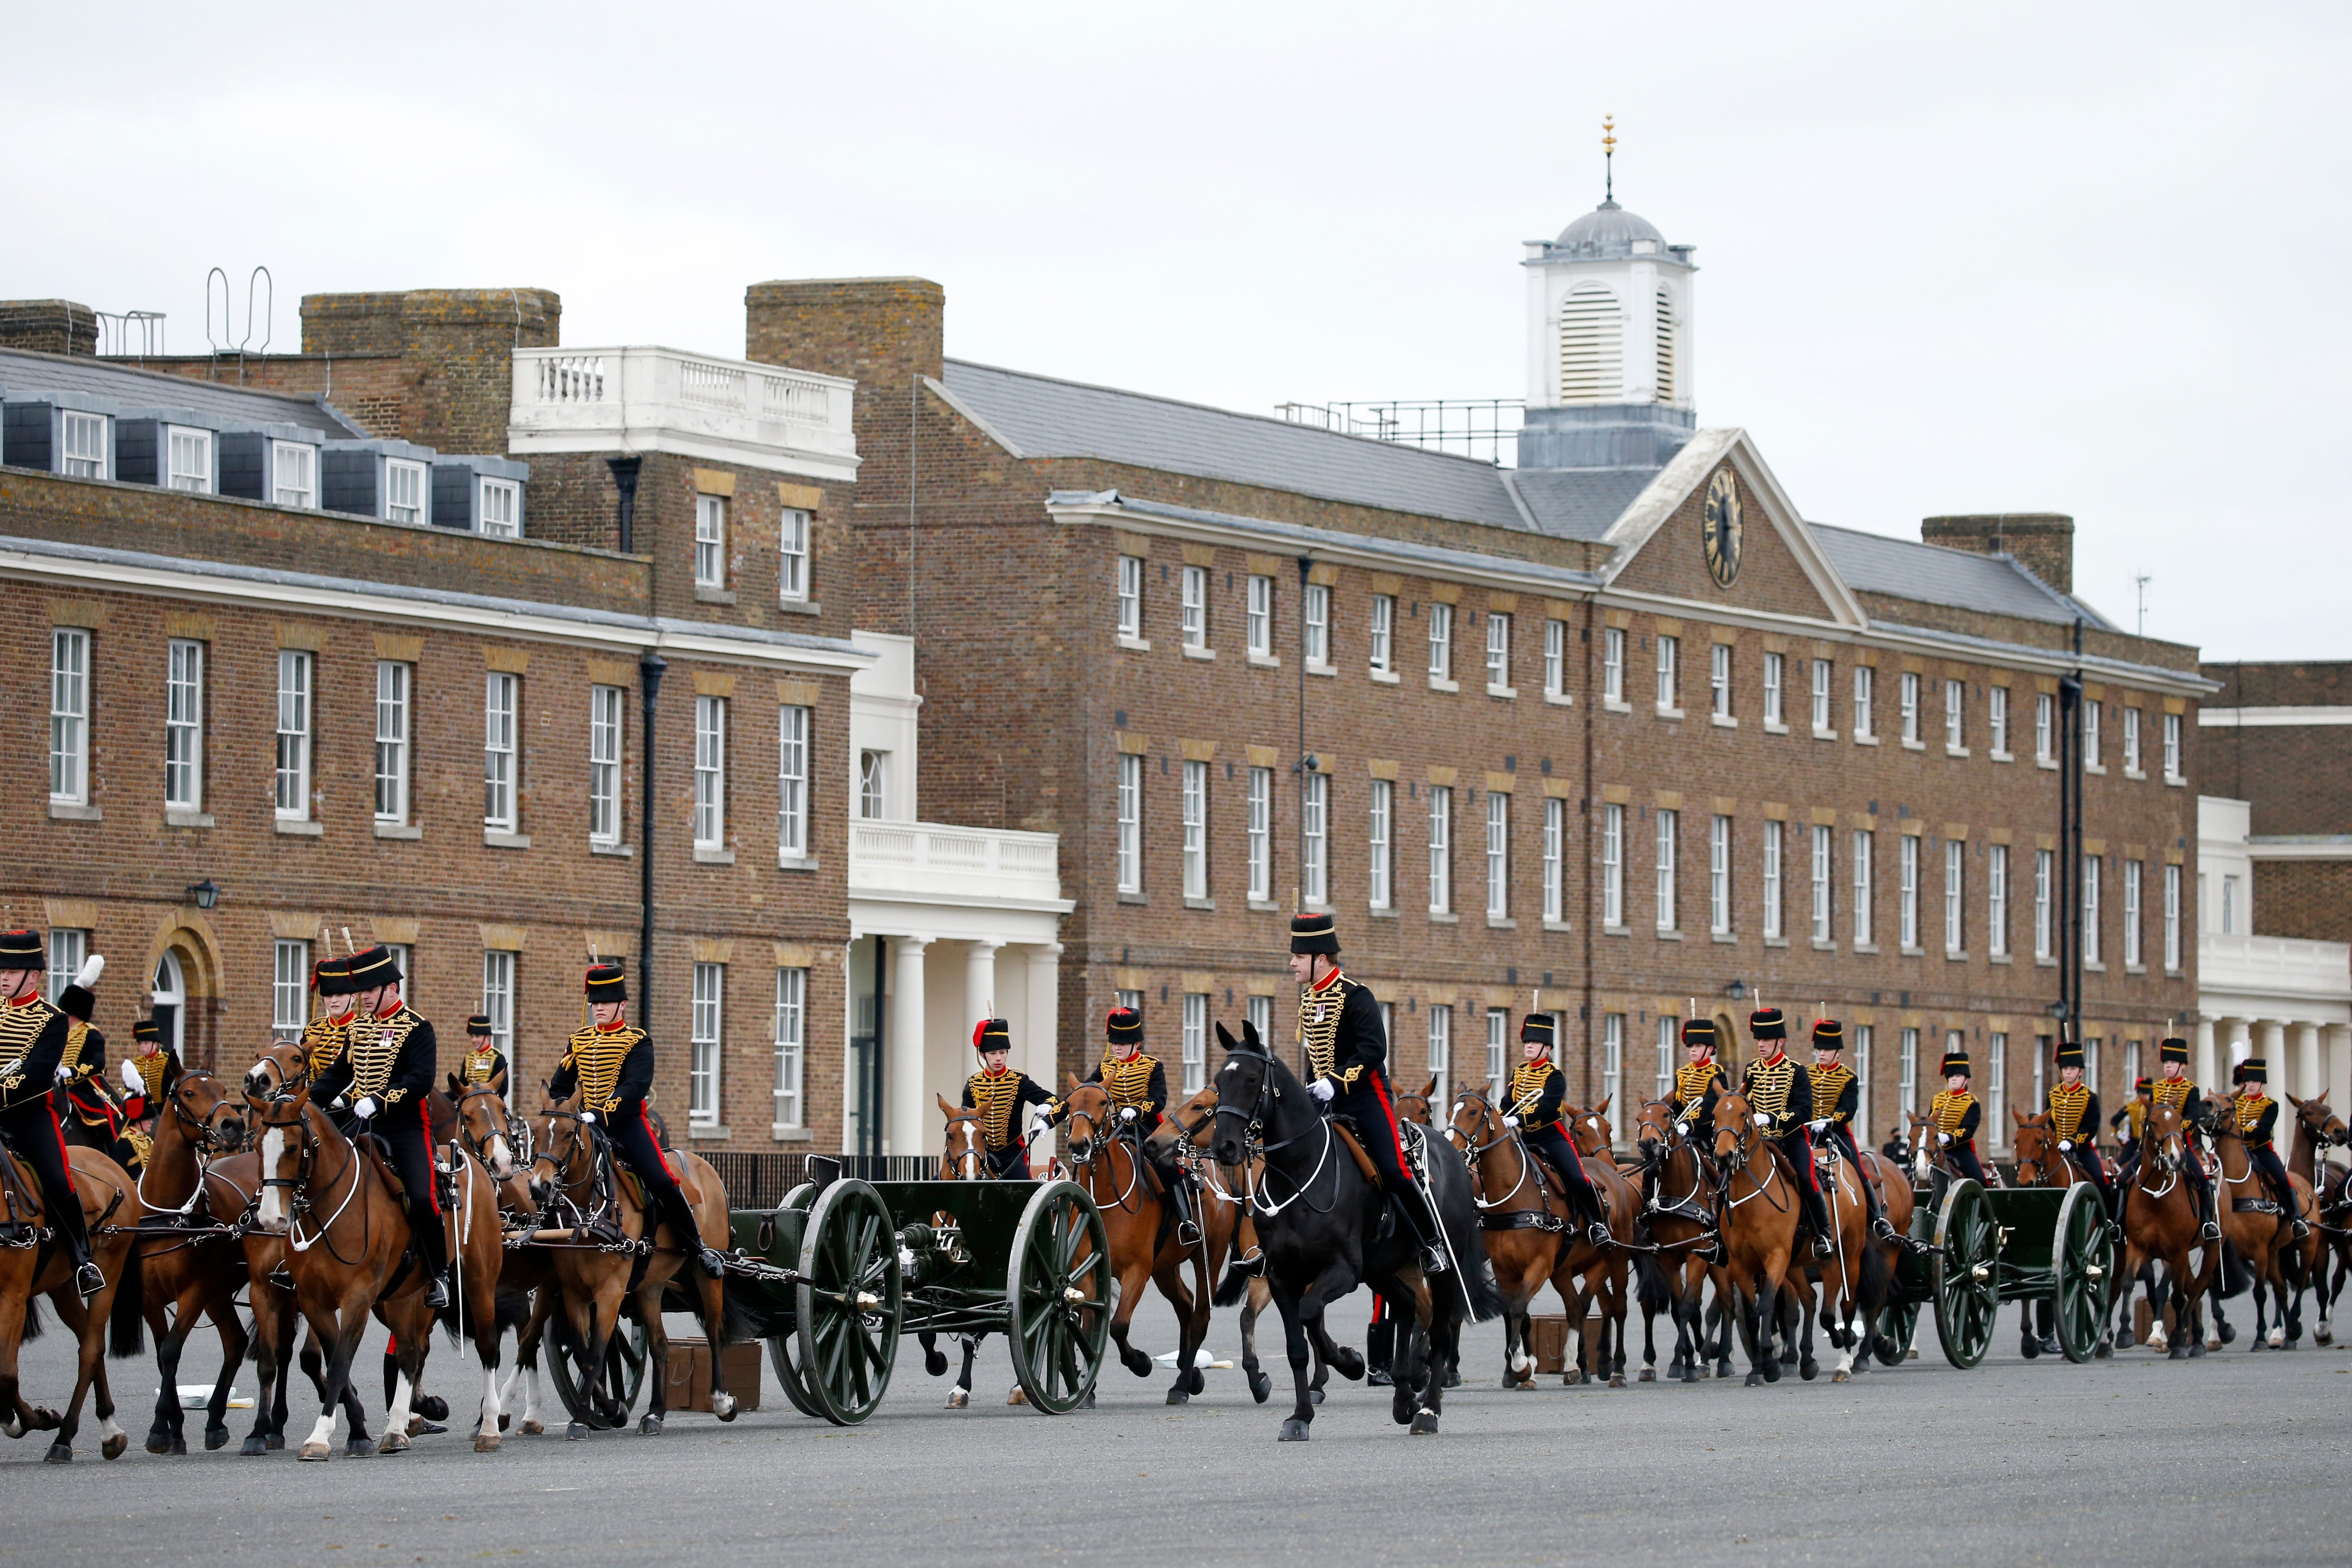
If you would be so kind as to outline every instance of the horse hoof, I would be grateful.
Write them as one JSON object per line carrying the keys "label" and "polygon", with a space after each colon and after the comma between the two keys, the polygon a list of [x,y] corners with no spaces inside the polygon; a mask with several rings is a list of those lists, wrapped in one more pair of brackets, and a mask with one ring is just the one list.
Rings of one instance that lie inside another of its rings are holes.
{"label": "horse hoof", "polygon": [[1188,1404],[1191,1396],[1188,1388],[1180,1385],[1170,1389],[1166,1395],[1166,1404],[1172,1405],[1181,1405]]}
{"label": "horse hoof", "polygon": [[1009,1392],[1004,1403],[1008,1406],[1024,1405],[1028,1403],[1025,1392],[1022,1387],[1015,1385]]}
{"label": "horse hoof", "polygon": [[1367,1364],[1363,1355],[1351,1347],[1339,1346],[1330,1363],[1331,1367],[1349,1381],[1360,1381],[1366,1375]]}
{"label": "horse hoof", "polygon": [[586,1438],[590,1434],[591,1428],[583,1422],[574,1420],[568,1425],[566,1434],[567,1441],[578,1441]]}
{"label": "horse hoof", "polygon": [[949,1409],[958,1409],[967,1407],[969,1404],[969,1392],[963,1389],[958,1388],[950,1391],[945,1407]]}
{"label": "horse hoof", "polygon": [[1282,1442],[1306,1442],[1310,1437],[1307,1420],[1294,1417],[1284,1421],[1276,1441]]}
{"label": "horse hoof", "polygon": [[54,1442],[45,1454],[44,1462],[53,1464],[70,1464],[73,1460],[73,1453],[70,1446],[63,1442]]}
{"label": "horse hoof", "polygon": [[500,1450],[502,1440],[499,1433],[477,1433],[473,1444],[474,1451],[478,1453],[494,1453]]}
{"label": "horse hoof", "polygon": [[376,1451],[373,1441],[362,1436],[354,1436],[348,1439],[346,1445],[346,1454],[348,1458],[362,1458],[372,1457]]}
{"label": "horse hoof", "polygon": [[926,1352],[924,1364],[927,1374],[933,1377],[943,1375],[948,1369],[949,1362],[945,1353],[935,1349]]}
{"label": "horse hoof", "polygon": [[249,1436],[243,1443],[240,1451],[242,1457],[261,1457],[266,1455],[268,1450],[268,1445],[264,1438],[257,1436]]}
{"label": "horse hoof", "polygon": [[231,1434],[226,1425],[209,1426],[205,1429],[204,1447],[207,1452],[214,1451],[226,1445]]}
{"label": "horse hoof", "polygon": [[2038,1340],[2029,1334],[2021,1338],[2020,1347],[2021,1356],[2028,1360],[2038,1359],[2042,1353],[2042,1348]]}
{"label": "horse hoof", "polygon": [[330,1444],[316,1442],[304,1444],[299,1453],[299,1459],[303,1462],[328,1462],[332,1456]]}
{"label": "horse hoof", "polygon": [[1627,1381],[1622,1373],[1612,1373],[1608,1385],[1612,1388],[1624,1388],[1628,1386]]}
{"label": "horse hoof", "polygon": [[1780,1378],[1781,1374],[1780,1365],[1777,1361],[1768,1360],[1763,1370],[1767,1382],[1776,1384]]}
{"label": "horse hoof", "polygon": [[1656,1381],[1656,1373],[1654,1368],[1644,1367],[1639,1373],[1637,1381],[1643,1383],[1652,1383]]}
{"label": "horse hoof", "polygon": [[1195,1394],[1205,1393],[1205,1373],[1196,1366],[1189,1372],[1188,1381],[1190,1393]]}
{"label": "horse hoof", "polygon": [[2186,1346],[2174,1346],[2169,1349],[2168,1360],[2179,1361],[2189,1359],[2189,1349]]}
{"label": "horse hoof", "polygon": [[1748,1387],[1758,1387],[1762,1385],[1764,1382],[1764,1376],[1759,1372],[1752,1372],[1748,1374],[1745,1385]]}
{"label": "horse hoof", "polygon": [[1831,1380],[1833,1384],[1844,1384],[1850,1381],[1850,1374],[1845,1371],[1840,1370],[1832,1373]]}
{"label": "horse hoof", "polygon": [[[166,1451],[169,1455],[184,1457],[189,1452],[184,1435],[175,1435],[171,1438]],[[127,1435],[122,1440],[127,1446]]]}
{"label": "horse hoof", "polygon": [[2274,1349],[2283,1347],[2285,1342],[2285,1339],[2283,1331],[2273,1329],[2270,1334],[2268,1342],[2270,1347]]}
{"label": "horse hoof", "polygon": [[1318,1405],[1324,1402],[1325,1396],[1325,1391],[1320,1388],[1309,1388],[1309,1398],[1310,1404]]}
{"label": "horse hoof", "polygon": [[282,1431],[271,1433],[267,1441],[267,1449],[271,1452],[281,1451],[285,1447],[285,1438]]}
{"label": "horse hoof", "polygon": [[2189,1353],[2190,1359],[2201,1359],[2209,1353],[2206,1346],[2200,1343],[2192,1343],[2189,1347]]}
{"label": "horse hoof", "polygon": [[639,1436],[662,1436],[663,1426],[663,1418],[649,1412],[641,1418],[637,1430]]}
{"label": "horse hoof", "polygon": [[1818,1376],[1819,1367],[1817,1361],[1809,1358],[1800,1363],[1800,1376],[1801,1381],[1811,1382]]}
{"label": "horse hoof", "polygon": [[739,1401],[730,1394],[723,1392],[714,1392],[711,1396],[712,1412],[722,1424],[730,1423],[735,1419],[740,1408]]}
{"label": "horse hoof", "polygon": [[103,1440],[100,1449],[102,1458],[109,1461],[115,1460],[127,1451],[129,1441],[127,1433],[118,1432]]}
{"label": "horse hoof", "polygon": [[1413,1415],[1409,1430],[1412,1436],[1436,1435],[1439,1430],[1439,1418],[1436,1413],[1423,1409]]}
{"label": "horse hoof", "polygon": [[2095,1348],[2095,1359],[2112,1359],[2116,1347],[2112,1336],[2103,1336]]}
{"label": "horse hoof", "polygon": [[[543,1423],[531,1419],[525,1419],[517,1429],[520,1435],[530,1436],[543,1435],[545,1428]],[[501,1420],[502,1426],[507,1418],[502,1416]]]}
{"label": "horse hoof", "polygon": [[2238,1332],[2234,1326],[2225,1321],[2219,1326],[2212,1342],[2212,1347],[2217,1349],[2234,1341]]}
{"label": "horse hoof", "polygon": [[172,1440],[168,1433],[161,1431],[152,1431],[148,1436],[145,1443],[145,1451],[154,1455],[168,1455],[172,1449]]}
{"label": "horse hoof", "polygon": [[2247,1348],[2249,1353],[2258,1352],[2269,1348],[2263,1338],[2257,1337],[2250,1342]]}
{"label": "horse hoof", "polygon": [[383,1455],[390,1455],[407,1452],[412,1445],[406,1431],[396,1429],[387,1429],[383,1435],[377,1446],[377,1452]]}
{"label": "horse hoof", "polygon": [[1702,1374],[1695,1369],[1686,1369],[1680,1379],[1686,1384],[1695,1384],[1704,1380]]}
{"label": "horse hoof", "polygon": [[1123,1366],[1133,1374],[1139,1377],[1149,1377],[1155,1369],[1156,1363],[1152,1357],[1133,1347],[1127,1347],[1120,1352],[1120,1359]]}
{"label": "horse hoof", "polygon": [[1585,1381],[1585,1375],[1580,1369],[1570,1368],[1562,1373],[1562,1386],[1577,1386]]}
{"label": "horse hoof", "polygon": [[1249,1386],[1254,1401],[1258,1404],[1265,1404],[1270,1395],[1272,1382],[1270,1374],[1260,1372],[1249,1375]]}

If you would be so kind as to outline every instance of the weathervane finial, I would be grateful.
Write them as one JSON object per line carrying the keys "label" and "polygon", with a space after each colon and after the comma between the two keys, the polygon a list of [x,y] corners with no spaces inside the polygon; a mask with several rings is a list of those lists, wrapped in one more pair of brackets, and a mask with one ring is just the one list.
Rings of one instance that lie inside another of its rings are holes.
{"label": "weathervane finial", "polygon": [[1613,151],[1617,142],[1613,134],[1613,114],[1604,114],[1602,145],[1604,153],[1604,200],[1613,203]]}

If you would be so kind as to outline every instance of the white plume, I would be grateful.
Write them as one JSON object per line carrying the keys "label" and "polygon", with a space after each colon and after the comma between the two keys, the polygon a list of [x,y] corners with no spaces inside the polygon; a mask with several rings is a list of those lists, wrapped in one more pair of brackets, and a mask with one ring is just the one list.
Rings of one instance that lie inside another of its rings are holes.
{"label": "white plume", "polygon": [[105,967],[104,955],[93,953],[89,956],[74,976],[73,984],[85,989],[93,989]]}

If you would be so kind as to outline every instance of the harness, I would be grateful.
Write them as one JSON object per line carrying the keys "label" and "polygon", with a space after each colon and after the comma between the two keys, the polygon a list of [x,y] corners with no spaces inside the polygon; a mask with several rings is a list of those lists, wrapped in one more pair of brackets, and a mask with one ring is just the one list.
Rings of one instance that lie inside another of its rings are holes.
{"label": "harness", "polygon": [[[1305,1131],[1270,1144],[1264,1142],[1263,1108],[1274,1093],[1268,1076],[1262,1073],[1256,1100],[1248,1111],[1220,1102],[1212,1118],[1247,1117],[1242,1138],[1246,1158],[1244,1163],[1244,1196],[1254,1214],[1263,1217],[1276,1216],[1307,1194],[1319,1180],[1338,1140],[1328,1118],[1317,1114],[1314,1121],[1323,1139],[1313,1173],[1286,1198],[1269,1200],[1262,1190],[1276,1172],[1265,1157],[1303,1141],[1308,1134]],[[1338,1205],[1341,1184],[1335,1166],[1331,1200],[1319,1207],[1308,1201],[1307,1211],[1319,1215],[1328,1214]],[[1254,1055],[1272,1067],[1274,1059],[1269,1053],[1235,1051],[1230,1055]]]}

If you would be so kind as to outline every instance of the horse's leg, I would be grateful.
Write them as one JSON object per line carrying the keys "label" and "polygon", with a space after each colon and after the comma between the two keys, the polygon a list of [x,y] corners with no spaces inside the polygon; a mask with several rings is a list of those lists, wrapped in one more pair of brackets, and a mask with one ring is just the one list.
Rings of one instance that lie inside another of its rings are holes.
{"label": "horse's leg", "polygon": [[183,1412],[177,1392],[177,1373],[182,1343],[181,1322],[184,1321],[185,1300],[175,1292],[168,1305],[181,1312],[179,1320],[173,1317],[160,1289],[160,1267],[146,1281],[150,1291],[146,1315],[148,1327],[152,1336],[159,1379],[151,1428],[146,1439],[145,1451],[158,1455],[186,1454]]}
{"label": "horse's leg", "polygon": [[[641,1287],[635,1299],[646,1332],[646,1357],[648,1368],[667,1368],[668,1362],[668,1342],[660,1307],[667,1281],[648,1282]],[[647,1377],[647,1407],[638,1425],[640,1436],[661,1436],[667,1417],[667,1376],[657,1380]],[[715,1386],[719,1342],[716,1337],[708,1337]],[[616,1300],[614,1330],[617,1331],[618,1304]],[[706,1325],[707,1335],[712,1331],[712,1325]],[[596,1364],[602,1365],[601,1352]]]}
{"label": "horse's leg", "polygon": [[[1328,1367],[1351,1381],[1360,1380],[1365,1374],[1366,1363],[1362,1355],[1352,1347],[1338,1343],[1329,1333],[1327,1313],[1318,1312],[1307,1319],[1310,1347],[1316,1357],[1319,1368]],[[1318,1375],[1314,1386],[1319,1389],[1323,1386],[1323,1379]]]}
{"label": "horse's leg", "polygon": [[524,1405],[517,1428],[521,1435],[540,1435],[545,1431],[540,1362],[548,1321],[562,1297],[559,1287],[551,1278],[535,1290],[530,1313],[518,1333],[518,1374],[522,1378]]}
{"label": "horse's leg", "polygon": [[1418,1335],[1427,1345],[1426,1363],[1408,1430],[1412,1436],[1434,1435],[1440,1430],[1445,1371],[1458,1353],[1458,1321],[1449,1308],[1453,1292],[1432,1290],[1432,1321]]}
{"label": "horse's leg", "polygon": [[[324,1462],[331,1457],[335,1417],[348,1386],[349,1366],[368,1320],[367,1289],[363,1285],[349,1289],[342,1302],[301,1303],[313,1340],[304,1345],[305,1371],[309,1370],[313,1344],[325,1342],[327,1349],[318,1380],[320,1394],[320,1411],[311,1433],[298,1456],[304,1461]],[[347,1452],[352,1457],[362,1457],[370,1448],[362,1426],[356,1426],[347,1436]]]}
{"label": "horse's leg", "polygon": [[1256,1350],[1255,1331],[1260,1316],[1270,1300],[1270,1293],[1262,1278],[1253,1276],[1248,1286],[1239,1317],[1239,1323],[1243,1350],[1243,1366],[1246,1383],[1255,1403],[1263,1404],[1270,1397],[1272,1377],[1263,1370]]}
{"label": "horse's leg", "polygon": [[424,1306],[420,1289],[398,1300],[383,1304],[385,1321],[397,1343],[395,1380],[378,1450],[386,1455],[408,1451],[411,1444],[409,1426],[423,1369],[429,1352],[434,1324],[431,1311]]}
{"label": "horse's leg", "polygon": [[[502,1260],[495,1198],[487,1223],[489,1247],[476,1243],[475,1256],[467,1259],[466,1288],[467,1322],[484,1378],[484,1392],[473,1446],[477,1452],[495,1452],[500,1447],[505,1419],[503,1394],[499,1375],[503,1337],[497,1301],[498,1285]],[[475,1214],[472,1222],[476,1226],[485,1224],[482,1215]]]}
{"label": "horse's leg", "polygon": [[1822,1304],[1835,1300],[1830,1295],[1829,1270],[1825,1266],[1818,1291],[1804,1274],[1798,1275],[1796,1289],[1801,1320],[1796,1341],[1797,1363],[1801,1381],[1812,1381],[1818,1374],[1819,1368],[1813,1344],[1817,1316]]}
{"label": "horse's leg", "polygon": [[[94,1381],[94,1371],[102,1358],[107,1313],[92,1310],[68,1284],[51,1294],[50,1298],[66,1327],[74,1333],[77,1344],[77,1364],[75,1386],[56,1429],[57,1435],[45,1458],[50,1463],[66,1463],[72,1460],[72,1442],[78,1431],[81,1407]],[[110,1292],[96,1300],[110,1300]]]}
{"label": "horse's leg", "polygon": [[944,1374],[948,1367],[948,1361],[945,1353],[937,1348],[937,1333],[924,1331],[916,1337],[924,1353],[926,1374],[935,1377]]}
{"label": "horse's leg", "polygon": [[956,1384],[950,1390],[946,1408],[963,1408],[969,1405],[972,1384],[973,1371],[980,1335],[965,1333],[957,1336],[962,1358]]}
{"label": "horse's leg", "polygon": [[1182,1279],[1181,1256],[1153,1278],[1159,1290],[1173,1306],[1179,1327],[1179,1343],[1174,1382],[1165,1398],[1168,1405],[1187,1404],[1197,1381],[1205,1381],[1192,1364],[1202,1336],[1196,1331],[1193,1299]]}
{"label": "horse's leg", "polygon": [[236,1309],[233,1289],[216,1278],[206,1310],[213,1318],[223,1346],[223,1363],[213,1391],[206,1403],[206,1423],[204,1435],[204,1447],[210,1452],[225,1446],[230,1435],[226,1415],[236,1372],[243,1363],[252,1340]]}
{"label": "horse's leg", "polygon": [[1113,1312],[1110,1331],[1121,1366],[1137,1377],[1148,1377],[1154,1369],[1153,1358],[1129,1343],[1129,1322],[1151,1279],[1151,1259],[1148,1255],[1130,1258],[1118,1277],[1118,1301]]}
{"label": "horse's leg", "polygon": [[1309,1341],[1300,1316],[1300,1304],[1296,1297],[1278,1289],[1272,1292],[1275,1304],[1282,1317],[1287,1358],[1293,1372],[1295,1390],[1294,1412],[1281,1426],[1277,1441],[1307,1441],[1314,1411],[1309,1394]]}

